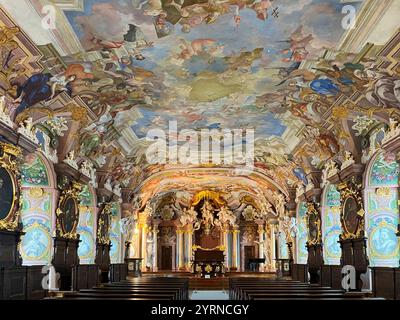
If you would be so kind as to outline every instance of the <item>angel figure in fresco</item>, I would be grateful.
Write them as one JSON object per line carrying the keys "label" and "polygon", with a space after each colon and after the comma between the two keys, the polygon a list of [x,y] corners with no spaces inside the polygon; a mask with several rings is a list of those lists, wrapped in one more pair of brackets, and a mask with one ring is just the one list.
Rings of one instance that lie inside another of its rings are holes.
{"label": "angel figure in fresco", "polygon": [[280,42],[289,44],[289,46],[281,51],[283,55],[287,55],[287,57],[282,59],[285,62],[300,62],[306,59],[309,53],[306,48],[311,42],[314,38],[312,34],[309,34],[306,36],[303,35],[303,27],[301,24],[291,35],[290,39],[281,41]]}
{"label": "angel figure in fresco", "polygon": [[53,76],[47,73],[40,73],[33,75],[28,79],[27,79],[23,85],[18,88],[17,92],[18,96],[14,101],[14,103],[19,103],[15,113],[15,117],[28,108],[40,102],[52,100],[59,92],[67,92],[71,97],[72,93],[72,83],[78,79],[92,78],[91,74],[85,72],[83,66],[78,64],[70,64],[64,73],[59,75]]}

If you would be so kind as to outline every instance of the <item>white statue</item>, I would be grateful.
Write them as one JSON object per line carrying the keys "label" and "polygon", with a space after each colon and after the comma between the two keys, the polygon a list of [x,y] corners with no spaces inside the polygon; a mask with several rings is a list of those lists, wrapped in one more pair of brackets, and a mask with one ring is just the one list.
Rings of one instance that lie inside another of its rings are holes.
{"label": "white statue", "polygon": [[275,203],[275,207],[277,215],[278,216],[283,216],[285,212],[285,197],[282,193],[278,192],[274,192],[273,196]]}
{"label": "white statue", "polygon": [[[179,220],[182,226],[193,224],[197,222],[197,212],[195,211],[193,206],[191,206],[190,209],[184,208],[183,212],[179,218]],[[197,225],[196,226],[197,228]]]}
{"label": "white statue", "polygon": [[111,177],[108,177],[104,185],[104,188],[109,191],[113,192],[113,189],[111,183]]}
{"label": "white statue", "polygon": [[211,205],[208,201],[205,201],[202,207],[202,217],[203,223],[207,226],[214,226],[214,222],[213,209]]}
{"label": "white statue", "polygon": [[218,218],[219,219],[215,220],[215,224],[220,227],[226,224],[230,225],[231,226],[236,226],[236,217],[233,213],[233,212],[228,209],[227,207],[223,206],[217,214]]}
{"label": "white statue", "polygon": [[66,157],[63,161],[65,163],[69,165],[75,169],[78,170],[78,165],[76,161],[75,155],[75,151],[73,150],[69,152]]}
{"label": "white statue", "polygon": [[147,257],[146,266],[150,268],[152,267],[153,263],[153,252],[154,242],[153,235],[151,231],[149,231],[147,235],[146,244],[146,249]]}
{"label": "white statue", "polygon": [[33,119],[30,117],[24,121],[19,123],[19,127],[17,131],[17,132],[26,137],[35,143],[37,143],[39,142],[36,136],[36,131],[33,127]]}

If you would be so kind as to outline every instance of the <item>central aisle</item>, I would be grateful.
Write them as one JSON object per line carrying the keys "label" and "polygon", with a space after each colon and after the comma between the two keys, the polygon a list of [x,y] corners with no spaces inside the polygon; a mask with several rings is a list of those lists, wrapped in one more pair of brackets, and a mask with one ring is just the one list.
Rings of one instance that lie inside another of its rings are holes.
{"label": "central aisle", "polygon": [[190,300],[229,300],[228,292],[221,290],[202,290],[200,291],[192,291],[190,294]]}

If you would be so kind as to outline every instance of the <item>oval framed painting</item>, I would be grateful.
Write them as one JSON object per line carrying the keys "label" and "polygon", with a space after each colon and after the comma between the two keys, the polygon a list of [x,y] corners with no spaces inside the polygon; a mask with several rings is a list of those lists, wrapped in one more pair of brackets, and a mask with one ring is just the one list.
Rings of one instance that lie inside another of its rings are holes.
{"label": "oval framed painting", "polygon": [[13,215],[15,208],[16,200],[18,196],[17,182],[15,177],[10,171],[0,166],[0,221],[6,221],[10,219]]}
{"label": "oval framed painting", "polygon": [[62,230],[64,234],[69,234],[73,233],[76,229],[79,221],[79,210],[78,203],[77,199],[69,195],[61,202],[60,207],[60,209],[62,213],[62,216],[60,222]]}
{"label": "oval framed painting", "polygon": [[342,212],[343,216],[343,226],[345,230],[348,234],[355,235],[356,235],[359,227],[358,211],[361,209],[361,205],[357,202],[357,199],[353,196],[349,196],[344,200]]}

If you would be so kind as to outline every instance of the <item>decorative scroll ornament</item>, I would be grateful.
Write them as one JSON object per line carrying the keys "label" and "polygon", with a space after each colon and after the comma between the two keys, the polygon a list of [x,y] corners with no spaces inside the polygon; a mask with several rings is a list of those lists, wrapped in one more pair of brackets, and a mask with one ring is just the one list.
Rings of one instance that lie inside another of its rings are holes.
{"label": "decorative scroll ornament", "polygon": [[6,105],[5,96],[1,96],[0,99],[0,122],[1,122],[12,128],[13,126],[14,128],[14,123],[12,122],[8,113],[6,113]]}
{"label": "decorative scroll ornament", "polygon": [[375,119],[367,117],[368,116],[358,116],[354,118],[353,123],[352,129],[356,131],[355,135],[358,136],[360,136],[366,133],[369,129],[373,125],[378,122]]}
{"label": "decorative scroll ornament", "polygon": [[308,237],[307,244],[310,245],[320,244],[322,239],[321,222],[320,215],[313,202],[309,202],[305,205],[307,206],[307,211],[306,216],[307,214],[308,233]]}
{"label": "decorative scroll ornament", "polygon": [[398,122],[394,119],[390,118],[389,121],[389,127],[387,131],[386,130],[385,135],[382,141],[384,143],[400,135],[400,126]]}
{"label": "decorative scroll ornament", "polygon": [[255,217],[255,210],[253,206],[249,205],[247,205],[244,210],[243,209],[242,215],[245,219],[247,221],[253,221]]}
{"label": "decorative scroll ornament", "polygon": [[110,234],[111,224],[111,217],[114,204],[114,203],[110,202],[105,204],[98,217],[97,236],[97,242],[100,244],[104,244],[108,245],[111,243],[109,235]]}
{"label": "decorative scroll ornament", "polygon": [[193,206],[196,206],[200,201],[204,199],[208,200],[212,200],[216,203],[221,206],[225,204],[225,202],[220,193],[214,191],[210,191],[206,190],[200,192],[194,196],[192,203]]}
{"label": "decorative scroll ornament", "polygon": [[21,180],[17,160],[21,155],[21,151],[18,147],[8,144],[0,142],[0,230],[15,231],[20,229],[20,220],[19,222],[21,203],[20,190],[21,190],[20,186]]}
{"label": "decorative scroll ornament", "polygon": [[63,161],[63,162],[67,164],[73,168],[77,170],[79,170],[79,169],[75,156],[75,151],[73,150],[69,152],[66,157]]}
{"label": "decorative scroll ornament", "polygon": [[172,220],[175,214],[173,207],[170,205],[164,205],[161,210],[161,217],[162,219],[167,221]]}
{"label": "decorative scroll ornament", "polygon": [[18,126],[17,132],[24,136],[35,143],[38,144],[39,142],[36,136],[36,131],[33,126],[33,119],[30,117],[28,118],[22,122],[19,123],[19,128]]}
{"label": "decorative scroll ornament", "polygon": [[351,152],[347,151],[345,151],[344,161],[343,162],[341,166],[341,170],[343,170],[351,165],[355,163],[354,157],[352,156]]}
{"label": "decorative scroll ornament", "polygon": [[361,184],[356,183],[354,176],[350,182],[339,185],[341,200],[341,206],[340,208],[341,212],[340,216],[342,227],[342,234],[340,235],[340,239],[358,239],[364,237],[365,217],[365,213],[363,207],[363,201],[361,193]]}
{"label": "decorative scroll ornament", "polygon": [[65,118],[61,117],[53,117],[53,118],[46,120],[45,123],[46,124],[49,126],[53,134],[57,136],[64,136],[64,132],[68,130],[67,120]]}
{"label": "decorative scroll ornament", "polygon": [[71,187],[67,190],[63,190],[59,198],[58,205],[56,212],[56,236],[68,239],[78,239],[79,235],[76,232],[79,220],[79,196],[82,190],[82,187],[79,183],[73,182]]}

